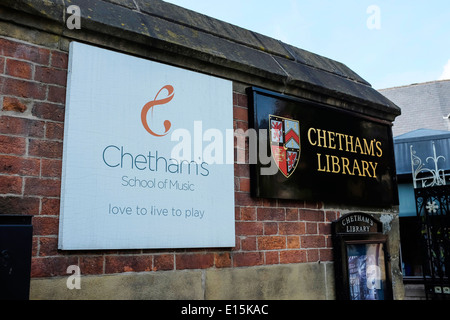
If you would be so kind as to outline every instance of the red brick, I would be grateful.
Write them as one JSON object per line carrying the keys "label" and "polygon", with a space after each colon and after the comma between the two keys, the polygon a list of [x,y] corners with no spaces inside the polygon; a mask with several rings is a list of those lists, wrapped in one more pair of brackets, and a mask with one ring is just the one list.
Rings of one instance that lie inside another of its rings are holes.
{"label": "red brick", "polygon": [[248,178],[244,178],[242,177],[238,180],[240,180],[239,184],[240,188],[240,191],[246,192],[250,192],[250,179]]}
{"label": "red brick", "polygon": [[306,251],[302,250],[288,250],[284,251],[280,251],[280,263],[286,264],[289,263],[299,263],[306,262],[307,260],[307,256]]}
{"label": "red brick", "polygon": [[320,210],[319,210],[299,209],[300,216],[300,220],[309,221],[316,221],[323,222],[324,220],[324,212]]}
{"label": "red brick", "polygon": [[38,214],[38,216],[34,216],[32,220],[33,228],[33,234],[36,235],[42,236],[43,235],[47,236],[52,235],[58,235],[59,221],[58,217],[39,216]]}
{"label": "red brick", "polygon": [[105,273],[108,273],[135,272],[151,271],[152,267],[153,259],[151,255],[120,255],[116,256],[105,256]]}
{"label": "red brick", "polygon": [[278,223],[276,222],[265,222],[263,223],[264,227],[264,235],[271,235],[278,234]]}
{"label": "red brick", "polygon": [[2,116],[0,118],[0,133],[3,133],[13,135],[22,135],[30,137],[44,137],[44,128],[45,124],[44,121],[35,120],[16,117]]}
{"label": "red brick", "polygon": [[250,166],[247,164],[235,164],[234,167],[234,173],[236,177],[244,177],[249,178],[250,176]]}
{"label": "red brick", "polygon": [[279,258],[279,251],[266,251],[264,252],[265,258],[265,264],[278,264],[280,263]]}
{"label": "red brick", "polygon": [[242,220],[251,221],[256,220],[256,208],[254,207],[241,207],[240,210],[240,219]]}
{"label": "red brick", "polygon": [[310,262],[315,262],[319,261],[319,250],[317,249],[309,249],[311,250],[307,250],[307,261]]}
{"label": "red brick", "polygon": [[320,223],[318,224],[319,234],[330,235],[331,235],[332,232],[331,223]]}
{"label": "red brick", "polygon": [[0,57],[0,74],[3,74],[4,73],[5,59],[6,58]]}
{"label": "red brick", "polygon": [[61,181],[56,179],[36,178],[25,178],[25,192],[24,190],[25,195],[32,196],[60,197],[60,191]]}
{"label": "red brick", "polygon": [[221,253],[215,253],[214,256],[214,263],[216,268],[220,268],[231,267],[232,263],[231,258],[231,256],[229,252],[223,252]]}
{"label": "red brick", "polygon": [[191,269],[203,269],[212,267],[214,264],[214,254],[210,253],[203,254],[200,253],[196,254],[176,254],[176,270]]}
{"label": "red brick", "polygon": [[71,265],[77,265],[78,261],[78,257],[74,256],[67,256],[63,257],[33,257],[31,264],[31,278],[40,277],[67,276],[70,276],[67,273],[67,268]]}
{"label": "red brick", "polygon": [[42,200],[42,204],[41,215],[59,215],[60,205],[60,199],[56,198],[43,198]]}
{"label": "red brick", "polygon": [[240,107],[233,107],[233,119],[243,121],[248,122],[248,109]]}
{"label": "red brick", "polygon": [[42,165],[41,176],[44,177],[51,177],[56,178],[61,177],[62,165],[62,160],[45,159],[41,159]]}
{"label": "red brick", "polygon": [[0,173],[11,174],[15,174],[25,176],[38,176],[40,172],[40,163],[39,159],[24,158],[15,156],[3,155],[0,154]]}
{"label": "red brick", "polygon": [[326,243],[326,247],[331,248],[333,248],[333,244],[332,237],[327,235],[325,235],[326,241],[325,239]]}
{"label": "red brick", "polygon": [[18,195],[22,194],[22,177],[16,176],[10,176],[0,175],[0,194],[14,194]]}
{"label": "red brick", "polygon": [[67,71],[48,67],[36,66],[35,71],[34,79],[39,82],[45,82],[43,83],[53,84],[61,86],[66,86],[67,76]]}
{"label": "red brick", "polygon": [[37,215],[39,212],[40,202],[39,198],[35,197],[28,197],[6,196],[0,196],[0,212],[3,214],[24,214]]}
{"label": "red brick", "polygon": [[2,90],[4,95],[12,95],[18,97],[33,99],[41,100],[45,99],[46,93],[46,85],[42,85],[42,84],[25,80],[18,79],[12,78],[7,78],[0,76],[0,87]]}
{"label": "red brick", "polygon": [[233,94],[233,105],[237,106],[246,107],[248,106],[248,100],[247,95],[235,92]]}
{"label": "red brick", "polygon": [[286,220],[289,221],[297,221],[299,220],[299,216],[298,209],[290,208],[286,208]]}
{"label": "red brick", "polygon": [[154,271],[161,270],[173,270],[174,268],[174,255],[172,254],[161,254],[159,255],[155,255],[154,258],[154,265],[153,269]]}
{"label": "red brick", "polygon": [[235,134],[245,134],[249,128],[249,126],[248,122],[244,121],[236,120],[233,121],[233,127],[235,131],[236,129]]}
{"label": "red brick", "polygon": [[325,214],[325,221],[328,222],[332,222],[338,219],[338,212],[334,211],[326,211]]}
{"label": "red brick", "polygon": [[96,274],[102,274],[103,272],[104,258],[103,256],[83,256],[79,258],[81,259],[79,264],[80,270],[81,275]]}
{"label": "red brick", "polygon": [[241,249],[240,246],[240,237],[235,235],[235,246],[231,249],[234,251],[239,251]]}
{"label": "red brick", "polygon": [[279,225],[279,234],[282,235],[295,235],[304,234],[305,232],[305,223],[303,222],[280,222]]}
{"label": "red brick", "polygon": [[320,248],[325,247],[326,243],[325,241],[325,237],[320,235],[310,235],[306,236],[301,236],[301,247],[304,248]]}
{"label": "red brick", "polygon": [[46,132],[45,137],[48,139],[52,139],[63,140],[64,134],[64,125],[61,123],[51,122],[47,122],[46,127]]}
{"label": "red brick", "polygon": [[32,115],[42,119],[62,122],[64,121],[65,113],[65,107],[57,104],[40,102],[35,102],[33,107],[32,110]]}
{"label": "red brick", "polygon": [[56,86],[48,85],[48,94],[47,99],[48,101],[57,103],[64,104],[65,102],[66,93],[66,89],[64,87],[60,87]]}
{"label": "red brick", "polygon": [[298,236],[287,236],[287,248],[290,249],[300,248],[300,237]]}
{"label": "red brick", "polygon": [[261,205],[262,201],[261,199],[251,197],[250,194],[251,193],[241,192],[235,192],[235,204],[239,206],[257,206]]}
{"label": "red brick", "polygon": [[51,54],[51,66],[64,69],[67,69],[68,65],[68,55],[66,52],[52,51]]}
{"label": "red brick", "polygon": [[312,222],[307,222],[306,225],[306,233],[309,234],[316,234],[318,233],[318,229],[317,227],[318,223]]}
{"label": "red brick", "polygon": [[263,227],[262,223],[258,222],[236,222],[236,235],[262,235],[263,233]]}
{"label": "red brick", "polygon": [[26,148],[26,143],[25,138],[19,137],[15,137],[0,135],[0,152],[4,154],[10,154],[21,155],[25,154]]}
{"label": "red brick", "polygon": [[42,48],[37,47],[32,45],[18,42],[5,39],[0,39],[0,55],[17,58],[18,59],[26,60],[44,65],[48,65],[49,61],[50,54],[50,50]]}
{"label": "red brick", "polygon": [[262,252],[240,252],[238,253],[234,253],[233,256],[233,263],[234,267],[255,266],[264,264],[264,256]]}
{"label": "red brick", "polygon": [[286,247],[286,237],[282,236],[261,236],[260,238],[259,236],[257,240],[258,244],[258,249],[261,250],[266,250],[285,249]]}
{"label": "red brick", "polygon": [[261,221],[267,220],[274,221],[284,221],[285,219],[285,209],[283,208],[258,208],[257,211],[257,219]]}
{"label": "red brick", "polygon": [[235,206],[235,213],[234,217],[235,215],[235,220],[238,221],[236,220],[241,220],[240,213],[240,208],[239,206]]}
{"label": "red brick", "polygon": [[256,237],[250,237],[248,236],[241,239],[241,247],[240,247],[242,251],[253,251],[257,250],[257,246]]}
{"label": "red brick", "polygon": [[39,241],[40,238],[34,237],[32,239],[32,250],[31,254],[33,258],[33,256],[38,256],[38,250],[40,246]]}
{"label": "red brick", "polygon": [[6,69],[5,74],[12,76],[21,78],[26,79],[31,79],[32,75],[32,65],[28,62],[11,59],[7,59],[6,62]]}
{"label": "red brick", "polygon": [[23,113],[24,112],[28,109],[27,105],[20,100],[14,97],[4,97],[3,99],[3,103],[2,110],[5,111],[11,111]]}
{"label": "red brick", "polygon": [[58,239],[55,237],[41,237],[37,238],[39,241],[39,256],[45,257],[46,256],[54,256],[58,254],[57,248],[58,244]]}
{"label": "red brick", "polygon": [[334,260],[333,253],[333,249],[319,249],[320,259],[320,261],[332,261]]}
{"label": "red brick", "polygon": [[48,140],[30,139],[29,144],[28,151],[30,156],[43,157],[47,158],[62,159],[63,143],[58,141]]}
{"label": "red brick", "polygon": [[265,198],[261,199],[262,201],[262,206],[265,207],[271,208],[273,207],[277,207],[277,199],[263,199]]}

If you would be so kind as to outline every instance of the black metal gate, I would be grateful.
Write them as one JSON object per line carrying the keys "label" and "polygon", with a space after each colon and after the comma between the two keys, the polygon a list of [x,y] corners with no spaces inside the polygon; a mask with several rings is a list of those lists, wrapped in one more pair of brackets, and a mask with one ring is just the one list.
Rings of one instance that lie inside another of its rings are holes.
{"label": "black metal gate", "polygon": [[421,238],[424,259],[423,264],[423,274],[427,299],[450,300],[450,283],[449,279],[450,271],[450,185],[443,185],[416,189],[415,190],[416,208]]}

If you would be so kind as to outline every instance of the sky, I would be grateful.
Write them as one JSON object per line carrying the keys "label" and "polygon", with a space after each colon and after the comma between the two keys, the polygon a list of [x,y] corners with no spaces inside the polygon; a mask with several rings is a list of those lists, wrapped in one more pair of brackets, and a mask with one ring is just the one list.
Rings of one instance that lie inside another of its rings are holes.
{"label": "sky", "polygon": [[381,89],[437,80],[450,79],[450,1],[446,0],[342,0],[338,1],[324,0],[166,0],[166,1],[279,40],[289,44],[343,63],[367,81],[376,89]]}

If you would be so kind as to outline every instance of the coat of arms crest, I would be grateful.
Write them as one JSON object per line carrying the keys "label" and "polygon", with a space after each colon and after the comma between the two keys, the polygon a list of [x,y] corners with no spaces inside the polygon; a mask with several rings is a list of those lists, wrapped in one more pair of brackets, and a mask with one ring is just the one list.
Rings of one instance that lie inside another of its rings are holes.
{"label": "coat of arms crest", "polygon": [[295,170],[299,161],[300,155],[300,128],[299,121],[273,115],[269,115],[270,131],[270,139],[272,156],[277,166],[286,178],[289,178]]}

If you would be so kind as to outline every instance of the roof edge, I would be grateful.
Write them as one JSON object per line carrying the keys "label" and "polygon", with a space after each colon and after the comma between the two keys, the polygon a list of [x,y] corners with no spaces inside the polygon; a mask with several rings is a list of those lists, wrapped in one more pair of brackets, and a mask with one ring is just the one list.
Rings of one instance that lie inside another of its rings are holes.
{"label": "roof edge", "polygon": [[[289,86],[329,95],[334,98],[359,105],[359,112],[391,121],[401,113],[400,108],[373,88],[363,79],[343,64],[333,60],[281,42],[274,39],[160,0],[145,1],[141,0],[3,0],[1,6],[37,17],[31,26],[65,37],[78,39],[80,32],[104,34],[159,49],[201,60],[206,63],[223,67],[254,75]],[[66,19],[70,16],[66,9],[71,5],[79,6],[81,13],[81,31],[69,30],[66,26]],[[2,15],[0,9],[0,19],[8,21],[7,13]],[[49,27],[46,21],[51,21],[53,26]],[[23,20],[14,23],[29,23]]]}

